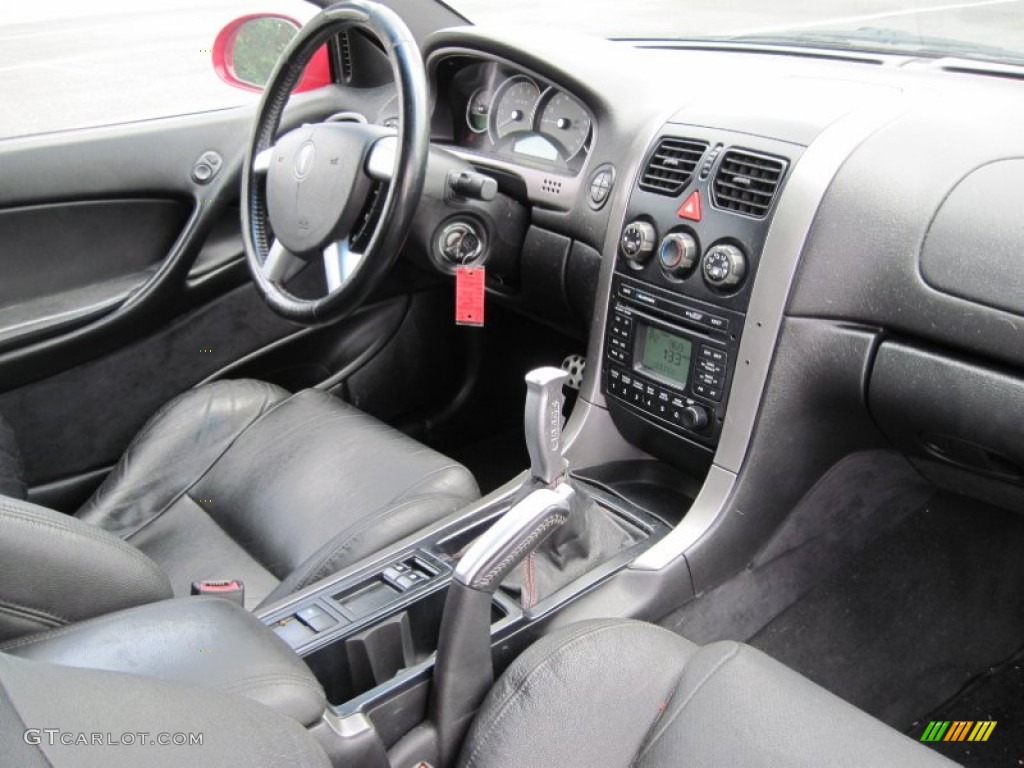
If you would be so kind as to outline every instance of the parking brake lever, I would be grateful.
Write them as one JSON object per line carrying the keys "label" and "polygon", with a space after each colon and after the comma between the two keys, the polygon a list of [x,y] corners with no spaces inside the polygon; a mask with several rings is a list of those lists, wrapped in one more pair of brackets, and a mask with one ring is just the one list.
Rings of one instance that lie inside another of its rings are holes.
{"label": "parking brake lever", "polygon": [[539,368],[526,375],[525,433],[531,461],[531,478],[512,507],[468,548],[457,564],[448,591],[439,637],[431,698],[431,714],[441,766],[451,766],[472,719],[493,682],[491,650],[491,606],[494,593],[505,578],[556,529],[568,520],[574,491],[564,479],[569,465],[561,454],[562,384],[569,374],[558,368]]}
{"label": "parking brake lever", "polygon": [[457,565],[448,592],[440,630],[431,697],[431,714],[441,766],[452,765],[471,722],[494,679],[491,651],[491,606],[494,593],[506,575],[527,557],[551,532],[568,519],[573,490],[567,483],[559,483],[554,489],[538,488],[520,500],[469,547]]}

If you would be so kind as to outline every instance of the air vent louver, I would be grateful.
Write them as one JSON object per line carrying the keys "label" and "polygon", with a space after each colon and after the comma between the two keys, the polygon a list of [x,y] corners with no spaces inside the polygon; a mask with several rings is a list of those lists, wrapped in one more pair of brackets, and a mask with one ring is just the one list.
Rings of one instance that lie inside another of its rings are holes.
{"label": "air vent louver", "polygon": [[338,36],[339,62],[342,82],[347,83],[351,82],[353,74],[353,67],[351,49],[351,43],[348,31],[342,31]]}
{"label": "air vent louver", "polygon": [[705,142],[676,138],[662,138],[648,162],[639,182],[639,188],[649,191],[670,196],[678,195],[692,179],[695,170],[709,145]]}
{"label": "air vent louver", "polygon": [[714,179],[712,188],[714,202],[719,208],[758,218],[764,217],[770,208],[787,164],[781,159],[740,150],[729,150],[724,155]]}

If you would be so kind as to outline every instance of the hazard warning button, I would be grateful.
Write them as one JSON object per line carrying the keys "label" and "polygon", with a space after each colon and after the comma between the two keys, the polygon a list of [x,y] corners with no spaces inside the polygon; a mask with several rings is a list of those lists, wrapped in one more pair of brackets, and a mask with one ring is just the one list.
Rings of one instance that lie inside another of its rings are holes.
{"label": "hazard warning button", "polygon": [[700,221],[702,217],[702,210],[699,190],[694,190],[687,198],[678,210],[677,215],[682,218],[694,221]]}

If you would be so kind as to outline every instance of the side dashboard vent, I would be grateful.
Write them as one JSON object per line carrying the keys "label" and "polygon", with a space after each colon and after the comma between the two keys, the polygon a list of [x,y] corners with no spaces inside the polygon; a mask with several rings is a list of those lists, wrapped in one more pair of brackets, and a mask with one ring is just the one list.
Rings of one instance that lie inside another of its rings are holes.
{"label": "side dashboard vent", "polygon": [[340,69],[341,81],[345,83],[351,82],[353,75],[353,67],[351,45],[351,41],[349,36],[349,32],[346,30],[339,33],[337,37],[339,56],[338,64]]}
{"label": "side dashboard vent", "polygon": [[640,188],[648,191],[671,196],[678,195],[692,179],[695,170],[708,147],[707,142],[668,137],[660,141],[648,162],[638,184]]}
{"label": "side dashboard vent", "polygon": [[713,201],[719,208],[762,219],[770,209],[786,167],[786,160],[743,150],[729,150],[723,156],[712,185]]}

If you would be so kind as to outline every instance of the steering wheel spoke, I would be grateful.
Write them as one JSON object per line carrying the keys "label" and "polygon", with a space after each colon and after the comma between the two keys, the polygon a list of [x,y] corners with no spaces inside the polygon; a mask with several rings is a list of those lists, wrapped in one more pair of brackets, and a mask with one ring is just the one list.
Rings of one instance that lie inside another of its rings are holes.
{"label": "steering wheel spoke", "polygon": [[379,139],[373,144],[367,157],[366,168],[367,175],[375,181],[382,182],[389,182],[393,179],[396,155],[398,151],[398,137],[390,134]]}
{"label": "steering wheel spoke", "polygon": [[267,257],[262,266],[262,271],[267,280],[273,283],[284,283],[296,274],[305,266],[306,262],[286,249],[276,238],[270,248]]}
{"label": "steering wheel spoke", "polygon": [[274,149],[272,146],[257,154],[253,160],[252,169],[254,174],[262,176],[266,175],[270,167]]}
{"label": "steering wheel spoke", "polygon": [[332,292],[342,287],[351,277],[361,262],[363,254],[351,250],[349,241],[345,239],[329,244],[323,251],[323,260],[328,290]]}

